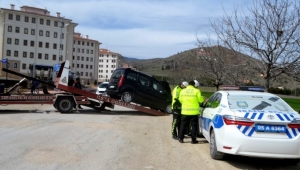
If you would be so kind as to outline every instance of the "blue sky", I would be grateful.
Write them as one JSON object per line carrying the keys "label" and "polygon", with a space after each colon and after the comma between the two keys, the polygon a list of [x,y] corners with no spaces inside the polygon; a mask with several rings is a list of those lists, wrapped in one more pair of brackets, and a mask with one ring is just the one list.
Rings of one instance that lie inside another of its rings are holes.
{"label": "blue sky", "polygon": [[158,58],[165,58],[182,51],[196,48],[196,33],[199,38],[205,38],[207,34],[213,34],[210,24],[210,20],[214,20],[224,15],[223,7],[227,13],[231,14],[235,6],[239,5],[245,8],[253,2],[250,0],[159,0],[46,0],[0,0],[1,8],[10,8],[10,4],[15,4],[15,9],[19,10],[21,6],[25,5],[48,9],[51,15],[56,15],[56,12],[60,12],[63,17],[70,19],[79,24],[74,30],[84,35],[89,35],[89,38],[97,40],[102,43],[100,48],[105,48],[122,55],[128,57],[143,59]]}

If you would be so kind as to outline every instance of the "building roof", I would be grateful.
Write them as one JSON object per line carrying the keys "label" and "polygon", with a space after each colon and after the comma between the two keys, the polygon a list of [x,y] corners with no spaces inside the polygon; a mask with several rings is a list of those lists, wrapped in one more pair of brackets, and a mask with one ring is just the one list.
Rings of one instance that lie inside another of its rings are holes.
{"label": "building roof", "polygon": [[83,40],[94,41],[99,43],[99,45],[102,44],[102,43],[96,40],[90,39],[89,38],[87,34],[86,37],[82,37],[81,34],[82,33],[74,32],[73,38],[75,39],[73,40]]}
{"label": "building roof", "polygon": [[107,50],[109,49],[105,49],[101,48],[103,49],[99,49],[99,54],[119,54],[114,52]]}

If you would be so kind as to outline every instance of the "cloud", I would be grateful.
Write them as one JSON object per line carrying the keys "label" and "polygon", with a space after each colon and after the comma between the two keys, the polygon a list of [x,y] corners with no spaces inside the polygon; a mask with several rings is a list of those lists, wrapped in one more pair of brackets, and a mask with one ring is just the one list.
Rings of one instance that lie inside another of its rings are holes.
{"label": "cloud", "polygon": [[[74,30],[84,35],[88,34],[91,39],[97,40],[103,44],[99,48],[106,48],[110,50],[121,54],[125,56],[137,58],[152,58],[157,57],[164,58],[182,51],[188,50],[196,47],[196,39],[195,35],[199,36],[203,36],[211,32],[209,20],[220,17],[224,14],[223,9],[230,11],[234,7],[235,0],[212,0],[208,1],[190,0],[125,0],[49,0],[45,1],[37,0],[11,0],[0,3],[2,8],[10,8],[9,4],[14,3],[17,10],[21,6],[25,5],[48,9],[51,15],[55,15],[57,11],[66,18],[71,19],[79,25]],[[240,1],[243,4],[245,0]]]}

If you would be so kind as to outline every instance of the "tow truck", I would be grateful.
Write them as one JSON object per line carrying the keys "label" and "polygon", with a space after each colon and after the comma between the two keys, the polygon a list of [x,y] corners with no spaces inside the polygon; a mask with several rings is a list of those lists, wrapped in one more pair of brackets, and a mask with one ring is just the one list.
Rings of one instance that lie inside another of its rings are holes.
{"label": "tow truck", "polygon": [[[95,94],[96,93],[78,89],[72,86],[68,86],[69,73],[70,69],[70,65],[68,59],[62,63],[54,84],[51,84],[41,80],[4,68],[1,69],[4,71],[16,75],[23,78],[19,82],[9,89],[4,93],[0,94],[0,105],[21,104],[51,104],[61,113],[70,113],[74,111],[78,111],[78,105],[83,105],[91,108],[98,109],[106,103],[113,105],[117,105],[139,111],[153,115],[159,116],[168,115],[166,113],[149,108],[133,103],[127,103],[123,101],[112,98],[108,96]],[[35,81],[53,87],[62,91],[62,93],[50,94],[11,94],[21,83],[27,79]]]}

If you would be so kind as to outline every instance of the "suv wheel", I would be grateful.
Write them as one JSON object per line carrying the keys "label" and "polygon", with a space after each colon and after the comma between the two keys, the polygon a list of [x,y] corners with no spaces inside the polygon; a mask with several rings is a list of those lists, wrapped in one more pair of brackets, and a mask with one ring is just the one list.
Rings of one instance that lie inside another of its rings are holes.
{"label": "suv wheel", "polygon": [[165,112],[169,114],[172,114],[172,108],[171,104],[168,104],[165,109]]}
{"label": "suv wheel", "polygon": [[121,97],[121,100],[125,102],[129,103],[133,101],[133,94],[130,92],[124,92]]}

